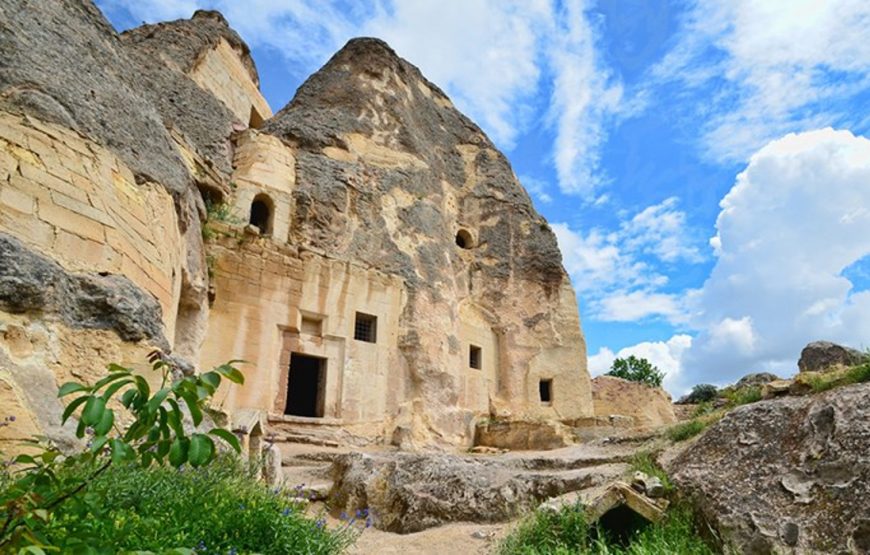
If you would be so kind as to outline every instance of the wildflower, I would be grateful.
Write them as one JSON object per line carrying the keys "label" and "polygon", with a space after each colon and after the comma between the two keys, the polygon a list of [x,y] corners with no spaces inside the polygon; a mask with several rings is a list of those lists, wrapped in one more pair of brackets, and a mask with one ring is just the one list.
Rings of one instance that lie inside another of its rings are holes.
{"label": "wildflower", "polygon": [[315,523],[315,524],[318,529],[323,529],[326,523],[325,518],[319,518]]}
{"label": "wildflower", "polygon": [[365,526],[367,528],[370,528],[373,524],[373,520],[371,516],[366,517]]}
{"label": "wildflower", "polygon": [[340,518],[340,520],[344,521],[348,519],[348,516],[346,512],[342,511],[339,518]]}
{"label": "wildflower", "polygon": [[291,508],[287,507],[282,512],[283,516],[289,516],[292,511]]}
{"label": "wildflower", "polygon": [[85,430],[86,434],[91,435],[93,435],[95,432],[94,428],[90,426],[88,426]]}

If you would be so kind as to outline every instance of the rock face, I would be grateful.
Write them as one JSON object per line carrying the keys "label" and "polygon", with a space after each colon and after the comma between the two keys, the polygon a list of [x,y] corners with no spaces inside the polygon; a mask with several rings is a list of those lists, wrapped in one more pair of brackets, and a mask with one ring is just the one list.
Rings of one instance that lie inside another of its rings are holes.
{"label": "rock face", "polygon": [[668,465],[673,481],[692,498],[725,539],[740,553],[796,552],[801,553],[866,553],[870,536],[870,514],[867,510],[867,500],[870,495],[870,419],[866,416],[870,402],[870,383],[832,390],[818,396],[769,400],[739,407],[728,414]]}
{"label": "rock face", "polygon": [[800,372],[820,372],[832,369],[858,364],[867,359],[866,355],[854,349],[825,341],[817,341],[809,344],[802,350],[798,365]]}
{"label": "rock face", "polygon": [[592,380],[592,394],[595,412],[597,416],[621,415],[632,418],[635,426],[644,427],[657,427],[675,423],[676,419],[670,397],[663,389],[606,375],[597,377]]}
{"label": "rock face", "polygon": [[451,522],[470,522],[483,523],[502,522],[517,517],[547,499],[597,486],[615,479],[627,470],[627,465],[587,459],[566,454],[558,458],[518,458],[506,456],[485,459],[452,455],[368,455],[355,453],[342,456],[334,462],[332,506],[353,514],[356,510],[369,509],[374,516],[375,526],[383,530],[401,533],[410,533]]}
{"label": "rock face", "polygon": [[771,373],[763,373],[753,373],[742,377],[734,386],[734,388],[738,389],[746,387],[759,387],[769,383],[780,379],[779,377]]}
{"label": "rock face", "polygon": [[[291,103],[274,116],[258,88],[259,78],[248,48],[218,12],[196,12],[191,19],[144,26],[118,34],[90,1],[28,2],[9,0],[0,3],[0,296],[0,388],[40,431],[61,435],[56,420],[60,403],[47,394],[67,371],[54,372],[62,361],[101,369],[115,355],[136,356],[158,346],[188,368],[208,367],[232,359],[248,359],[246,384],[221,401],[227,411],[258,411],[273,426],[290,426],[295,420],[406,447],[472,445],[476,422],[483,417],[572,421],[593,414],[585,348],[575,298],[552,231],[535,209],[502,153],[418,70],[377,39],[353,39],[301,87]],[[41,365],[38,402],[30,390],[26,372]],[[94,379],[93,369],[79,378]]]}

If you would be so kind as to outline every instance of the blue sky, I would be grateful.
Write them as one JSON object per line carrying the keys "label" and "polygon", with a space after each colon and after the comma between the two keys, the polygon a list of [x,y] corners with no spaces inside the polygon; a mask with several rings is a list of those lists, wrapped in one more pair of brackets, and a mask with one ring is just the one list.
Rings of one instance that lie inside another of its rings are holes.
{"label": "blue sky", "polygon": [[826,339],[870,347],[870,139],[870,24],[870,3],[864,0],[716,1],[679,2],[635,0],[581,1],[425,0],[344,2],[319,0],[98,0],[99,5],[119,31],[146,22],[189,17],[196,8],[219,9],[252,48],[265,96],[275,112],[288,102],[298,86],[352,36],[380,36],[451,96],[457,106],[475,120],[507,155],[538,208],[557,232],[566,265],[578,294],[593,374],[605,371],[614,357],[632,353],[647,357],[669,373],[664,384],[676,395],[698,382],[727,383],[754,370],[793,374],[800,350],[809,340]]}

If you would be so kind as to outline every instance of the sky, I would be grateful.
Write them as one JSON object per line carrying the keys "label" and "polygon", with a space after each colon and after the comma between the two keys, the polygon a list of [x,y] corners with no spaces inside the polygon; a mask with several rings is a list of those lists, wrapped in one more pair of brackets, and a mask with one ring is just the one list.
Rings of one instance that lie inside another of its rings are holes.
{"label": "sky", "polygon": [[577,294],[592,374],[605,373],[616,356],[642,355],[666,372],[664,386],[677,396],[699,383],[729,384],[749,372],[771,371],[785,377],[794,374],[801,349],[810,341],[825,339],[864,349],[870,345],[870,3],[865,0],[706,0],[674,2],[663,0],[358,0],[96,0],[116,29],[191,16],[195,8],[219,9],[250,46],[260,74],[262,91],[275,112],[287,103],[302,82],[353,36],[380,36],[449,95],[457,107],[477,122],[510,160],[519,178],[555,231]]}

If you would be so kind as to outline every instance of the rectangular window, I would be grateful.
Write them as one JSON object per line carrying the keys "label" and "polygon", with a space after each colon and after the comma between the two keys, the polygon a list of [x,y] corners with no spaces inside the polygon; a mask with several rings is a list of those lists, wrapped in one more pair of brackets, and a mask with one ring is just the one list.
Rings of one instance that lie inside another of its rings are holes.
{"label": "rectangular window", "polygon": [[469,366],[474,369],[482,369],[482,349],[479,347],[474,345],[470,345],[469,356]]}
{"label": "rectangular window", "polygon": [[548,404],[552,402],[552,381],[553,380],[549,379],[539,381],[539,387],[540,401],[543,403]]}
{"label": "rectangular window", "polygon": [[377,337],[377,317],[372,315],[357,312],[356,315],[354,330],[354,339],[361,341],[372,343],[376,343]]}

